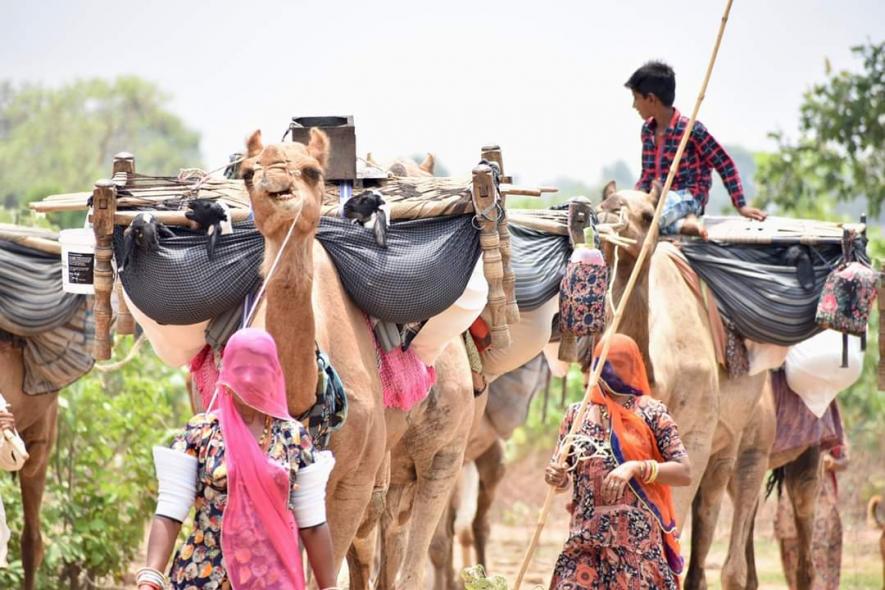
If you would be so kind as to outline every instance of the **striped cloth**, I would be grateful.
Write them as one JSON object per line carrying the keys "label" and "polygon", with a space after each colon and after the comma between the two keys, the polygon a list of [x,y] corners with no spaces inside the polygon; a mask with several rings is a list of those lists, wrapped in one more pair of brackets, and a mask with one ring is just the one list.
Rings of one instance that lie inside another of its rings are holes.
{"label": "striped cloth", "polygon": [[[806,291],[799,283],[796,268],[785,263],[786,246],[761,246],[723,245],[713,242],[692,241],[681,244],[681,250],[695,271],[707,284],[715,294],[720,311],[742,337],[758,342],[789,346],[808,338],[820,331],[814,317],[823,285],[829,273],[841,259],[841,245],[823,245],[810,248],[814,271],[814,287]],[[866,259],[863,243],[859,241],[856,248],[858,259]]]}
{"label": "striped cloth", "polygon": [[52,393],[74,382],[91,369],[94,362],[90,353],[94,337],[94,325],[88,297],[62,292],[61,262],[58,257],[6,241],[0,241],[0,337],[6,334],[23,343],[24,382],[23,391],[30,395]]}
{"label": "striped cloth", "polygon": [[523,311],[531,311],[540,307],[552,297],[558,295],[561,281],[565,273],[568,260],[572,250],[568,236],[549,234],[509,223],[512,249],[511,265],[516,277],[516,297],[519,309]]}

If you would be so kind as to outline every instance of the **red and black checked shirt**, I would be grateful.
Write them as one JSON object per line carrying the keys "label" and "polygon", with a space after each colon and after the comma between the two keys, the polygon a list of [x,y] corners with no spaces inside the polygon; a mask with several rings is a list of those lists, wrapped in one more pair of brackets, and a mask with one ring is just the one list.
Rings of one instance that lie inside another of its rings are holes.
{"label": "red and black checked shirt", "polygon": [[[705,207],[707,203],[712,182],[710,170],[715,169],[720,176],[736,209],[746,205],[739,173],[732,159],[700,122],[696,121],[672,184],[671,191],[688,190]],[[651,118],[643,124],[641,133],[642,145],[642,174],[635,188],[648,192],[654,179],[664,182],[674,158],[689,118],[681,115],[675,108],[673,116],[660,145],[655,144],[656,121]]]}

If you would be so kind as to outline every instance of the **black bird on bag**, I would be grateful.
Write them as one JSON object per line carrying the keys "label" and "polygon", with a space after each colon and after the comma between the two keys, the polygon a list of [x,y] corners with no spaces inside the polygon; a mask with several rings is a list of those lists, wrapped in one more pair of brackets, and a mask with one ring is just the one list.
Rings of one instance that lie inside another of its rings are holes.
{"label": "black bird on bag", "polygon": [[815,280],[813,264],[807,247],[799,245],[795,245],[788,248],[784,254],[784,258],[787,265],[795,267],[799,284],[807,291],[813,290],[815,284]]}
{"label": "black bird on bag", "polygon": [[207,252],[209,260],[213,260],[216,240],[221,231],[221,223],[228,219],[227,211],[218,202],[208,199],[194,199],[188,203],[189,210],[185,214],[186,218],[191,221],[191,227],[196,230],[202,230],[206,231],[208,238]]}
{"label": "black bird on bag", "polygon": [[387,245],[386,229],[388,225],[387,212],[382,208],[385,203],[382,194],[375,190],[369,190],[352,197],[343,204],[342,214],[346,218],[351,219],[353,223],[358,223],[364,226],[370,225],[379,246],[386,249]]}
{"label": "black bird on bag", "polygon": [[124,242],[122,268],[126,268],[131,260],[135,258],[136,252],[149,253],[158,251],[160,246],[160,238],[174,237],[174,233],[163,224],[159,222],[150,213],[139,213],[132,221],[123,234]]}

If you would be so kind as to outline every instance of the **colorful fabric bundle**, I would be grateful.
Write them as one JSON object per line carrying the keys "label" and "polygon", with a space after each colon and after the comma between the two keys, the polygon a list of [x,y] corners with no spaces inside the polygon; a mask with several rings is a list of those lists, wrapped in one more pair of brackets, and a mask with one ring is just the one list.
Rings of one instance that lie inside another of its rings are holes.
{"label": "colorful fabric bundle", "polygon": [[818,305],[815,319],[820,327],[858,336],[865,335],[872,305],[876,297],[879,281],[879,273],[859,262],[849,262],[842,265],[831,273],[826,280]]}
{"label": "colorful fabric bundle", "polygon": [[608,269],[602,256],[598,250],[585,247],[578,247],[570,259],[560,286],[560,331],[578,336],[585,336],[601,333],[605,327],[605,301],[608,285]]}

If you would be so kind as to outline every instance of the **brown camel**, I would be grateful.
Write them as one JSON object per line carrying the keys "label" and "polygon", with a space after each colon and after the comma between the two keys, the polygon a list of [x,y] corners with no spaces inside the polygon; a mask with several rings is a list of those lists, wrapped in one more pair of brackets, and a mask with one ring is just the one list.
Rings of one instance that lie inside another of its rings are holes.
{"label": "brown camel", "polygon": [[420,177],[433,176],[435,165],[435,158],[432,154],[428,153],[423,161],[419,164],[409,159],[399,159],[395,160],[386,166],[375,160],[372,153],[368,153],[366,157],[366,162],[371,165],[384,170],[396,176],[405,177]]}
{"label": "brown camel", "polygon": [[[330,446],[337,460],[327,488],[328,520],[333,539],[335,567],[340,567],[372,496],[376,476],[385,454],[385,419],[375,348],[364,314],[354,305],[344,290],[333,264],[322,247],[314,247],[324,187],[323,172],[329,153],[328,138],[322,131],[312,130],[309,144],[291,143],[263,146],[260,132],[253,133],[247,144],[247,157],[240,169],[251,199],[257,228],[265,239],[265,258],[261,272],[267,279],[264,325],[276,341],[285,375],[289,410],[292,415],[301,415],[314,404],[317,379],[315,346],[328,352],[345,385],[349,400],[349,415],[345,426],[332,437]],[[293,223],[295,227],[272,277],[268,273]]]}
{"label": "brown camel", "polygon": [[21,539],[21,551],[24,573],[24,590],[33,590],[36,586],[36,574],[44,555],[44,550],[41,532],[40,509],[44,493],[48,464],[56,434],[57,425],[58,397],[57,393],[29,396],[22,391],[24,372],[21,349],[10,342],[0,340],[0,390],[15,417],[16,427],[27,448],[30,457],[18,474],[23,503],[24,523]]}
{"label": "brown camel", "polygon": [[883,504],[881,496],[876,495],[871,498],[868,504],[867,509],[868,518],[871,524],[881,530],[879,542],[880,555],[883,565],[883,587],[885,587],[885,517],[882,513],[885,504]]}
{"label": "brown camel", "polygon": [[[767,374],[730,379],[718,364],[706,310],[688,286],[669,251],[670,245],[657,244],[639,277],[626,309],[620,331],[633,337],[643,350],[654,395],[666,404],[677,423],[692,465],[693,485],[673,490],[679,526],[684,524],[689,505],[692,509],[692,557],[686,580],[686,588],[703,588],[705,584],[702,564],[694,549],[695,543],[708,544],[712,538],[721,500],[735,466],[743,430],[750,422],[767,380]],[[618,191],[612,181],[605,188],[600,210],[603,227],[626,222],[619,235],[636,240],[636,246],[618,247],[618,264],[612,278],[614,300],[619,302],[649,227],[660,192],[657,186],[649,193],[630,190]],[[731,582],[742,577],[731,562],[726,562],[722,572],[723,588],[743,587]],[[606,244],[605,255],[611,268],[614,262],[614,246]],[[741,482],[759,490],[764,473],[755,481]]]}
{"label": "brown camel", "polygon": [[[799,566],[797,572],[797,587],[801,590],[810,590],[813,586],[815,574],[812,556],[812,541],[816,502],[821,484],[821,445],[810,445],[783,452],[769,454],[776,432],[776,410],[773,396],[769,390],[760,400],[751,423],[744,432],[736,467],[729,484],[729,490],[734,506],[731,534],[726,564],[731,564],[731,571],[741,575],[730,580],[732,587],[754,589],[758,587],[753,538],[753,529],[759,501],[759,477],[764,475],[766,469],[776,470],[786,488],[792,505],[799,542]],[[709,545],[701,548],[706,553]]]}
{"label": "brown camel", "polygon": [[[343,289],[332,262],[322,247],[314,248],[314,238],[319,221],[323,186],[322,172],[330,152],[326,134],[313,129],[308,146],[292,143],[263,146],[259,132],[254,133],[247,143],[247,159],[241,168],[254,210],[256,226],[265,238],[265,261],[262,272],[266,277],[292,223],[296,225],[275,272],[267,281],[265,324],[277,342],[287,382],[290,413],[298,416],[313,404],[316,384],[315,343],[328,352],[345,385],[351,403],[347,425],[332,438],[331,447],[338,460],[327,489],[329,522],[333,535],[336,568],[340,566],[353,540],[357,540],[351,555],[351,588],[368,587],[374,550],[372,531],[384,502],[389,466],[400,464],[384,461],[387,452],[403,439],[410,445],[410,458],[416,475],[414,517],[409,530],[409,548],[399,577],[395,582],[388,567],[386,582],[396,587],[411,588],[420,583],[421,567],[435,525],[457,475],[466,442],[466,431],[453,440],[434,431],[444,425],[450,433],[471,423],[473,410],[470,374],[463,345],[450,345],[439,361],[437,390],[408,414],[397,410],[384,410],[374,345],[364,314],[356,308]],[[399,561],[393,557],[387,561],[395,568]]]}

